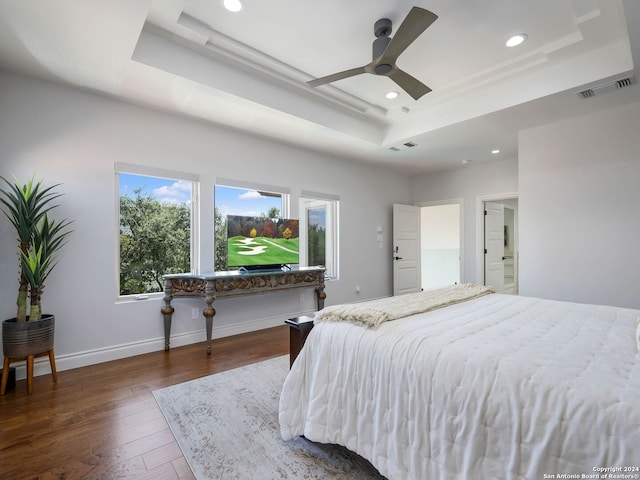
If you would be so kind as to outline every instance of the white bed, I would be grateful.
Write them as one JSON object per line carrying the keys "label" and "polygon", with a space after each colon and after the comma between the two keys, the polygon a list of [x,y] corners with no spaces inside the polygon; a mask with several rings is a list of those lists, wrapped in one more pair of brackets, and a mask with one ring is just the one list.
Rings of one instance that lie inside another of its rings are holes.
{"label": "white bed", "polygon": [[376,330],[346,322],[320,322],[315,325],[285,382],[280,401],[280,426],[284,440],[303,435],[311,441],[340,444],[368,459],[385,476],[392,480],[483,479],[541,479],[562,474],[596,475],[599,468],[628,467],[634,476],[640,463],[640,358],[635,336],[638,310],[493,294],[384,323]]}

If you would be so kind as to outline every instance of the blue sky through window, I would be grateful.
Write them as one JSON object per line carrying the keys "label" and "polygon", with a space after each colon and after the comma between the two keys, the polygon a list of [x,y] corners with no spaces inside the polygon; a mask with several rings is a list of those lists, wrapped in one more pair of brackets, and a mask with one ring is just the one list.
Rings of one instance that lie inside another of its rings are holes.
{"label": "blue sky through window", "polygon": [[120,196],[128,196],[135,199],[135,191],[141,187],[143,194],[151,195],[154,198],[166,203],[180,203],[189,202],[191,198],[192,183],[188,181],[183,181],[171,179],[123,173],[119,173],[119,190]]}
{"label": "blue sky through window", "polygon": [[309,225],[317,225],[322,228],[326,228],[326,207],[318,207],[316,208],[312,208],[308,209],[308,221]]}
{"label": "blue sky through window", "polygon": [[[121,196],[127,196],[134,198],[136,189],[142,188],[143,194],[147,194],[165,203],[178,203],[189,202],[191,198],[191,182],[157,177],[124,173],[119,173],[119,191]],[[262,213],[266,214],[270,208],[275,207],[282,213],[282,199],[278,197],[263,196],[254,190],[222,186],[215,186],[215,204],[223,215],[235,215],[258,216]]]}
{"label": "blue sky through window", "polygon": [[254,190],[250,190],[238,188],[217,185],[215,188],[215,204],[223,216],[230,215],[258,216],[262,213],[266,214],[272,206],[277,208],[282,216],[282,199],[278,197],[263,196]]}

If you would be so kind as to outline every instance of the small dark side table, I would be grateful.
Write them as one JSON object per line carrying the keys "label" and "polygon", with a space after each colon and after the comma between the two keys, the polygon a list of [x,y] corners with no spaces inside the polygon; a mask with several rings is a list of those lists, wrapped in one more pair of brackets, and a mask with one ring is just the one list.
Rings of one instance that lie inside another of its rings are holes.
{"label": "small dark side table", "polygon": [[314,317],[310,316],[300,316],[285,320],[285,323],[290,326],[289,332],[290,340],[290,367],[292,366],[304,344],[309,333],[312,329],[314,325]]}

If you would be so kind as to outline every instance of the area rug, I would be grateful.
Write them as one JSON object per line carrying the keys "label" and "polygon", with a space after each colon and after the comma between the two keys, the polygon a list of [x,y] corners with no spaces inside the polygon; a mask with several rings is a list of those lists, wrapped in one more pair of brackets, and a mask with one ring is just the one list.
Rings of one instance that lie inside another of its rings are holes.
{"label": "area rug", "polygon": [[367,461],[340,446],[313,443],[301,437],[287,442],[280,438],[278,419],[278,407],[280,392],[289,367],[288,355],[153,391],[155,398],[197,480],[223,479],[228,480],[281,480],[347,479],[354,480],[385,479]]}

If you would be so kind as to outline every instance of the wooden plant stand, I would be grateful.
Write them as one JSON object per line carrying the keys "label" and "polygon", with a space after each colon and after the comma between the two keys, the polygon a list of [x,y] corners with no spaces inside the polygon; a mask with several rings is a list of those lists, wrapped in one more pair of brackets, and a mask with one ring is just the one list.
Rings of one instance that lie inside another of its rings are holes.
{"label": "wooden plant stand", "polygon": [[[55,363],[54,349],[37,354],[29,355],[26,357],[27,369],[27,388],[29,396],[33,393],[34,361],[36,357],[48,356],[51,368],[51,371],[54,383],[57,383],[57,373]],[[20,361],[24,360],[26,358],[13,358],[4,356],[2,375],[0,387],[0,395],[4,395],[6,390],[9,373],[9,367],[11,362]]]}
{"label": "wooden plant stand", "polygon": [[54,348],[55,316],[47,313],[40,321],[28,322],[16,322],[16,319],[9,319],[2,322],[2,338],[4,359],[0,389],[0,395],[5,395],[9,373],[10,363],[18,361],[26,360],[28,393],[30,396],[33,392],[34,358],[48,355],[54,383],[58,382],[55,364]]}

